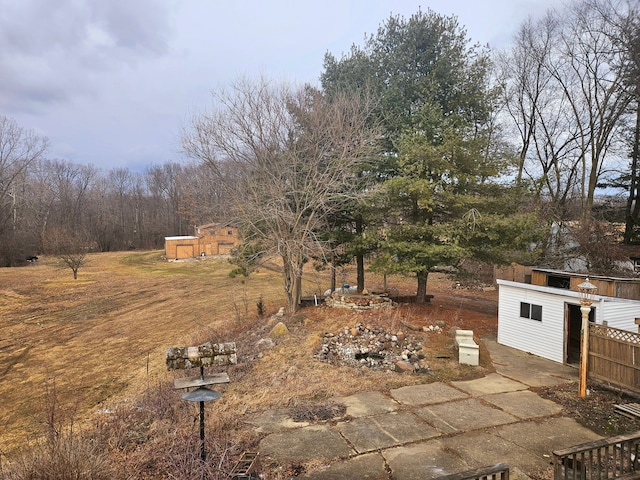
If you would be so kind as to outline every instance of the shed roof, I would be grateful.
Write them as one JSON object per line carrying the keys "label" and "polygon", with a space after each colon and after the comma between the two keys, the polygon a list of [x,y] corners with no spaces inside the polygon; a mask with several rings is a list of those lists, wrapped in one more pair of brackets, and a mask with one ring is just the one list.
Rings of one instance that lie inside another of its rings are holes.
{"label": "shed roof", "polygon": [[[505,280],[497,279],[496,281],[498,285],[502,285],[514,287],[519,288],[524,290],[528,290],[546,293],[554,295],[562,296],[567,297],[574,297],[579,298],[580,296],[579,292],[567,289],[563,289],[554,287],[543,286]],[[601,297],[597,295],[594,295],[594,303],[596,299]]]}
{"label": "shed roof", "polygon": [[617,277],[601,275],[593,274],[589,274],[580,272],[576,272],[543,268],[538,268],[536,267],[531,270],[555,275],[572,276],[570,277],[586,278],[603,280],[618,281],[628,282],[632,283],[636,283],[640,282],[640,278],[634,277]]}
{"label": "shed roof", "polygon": [[196,240],[199,238],[195,236],[168,236],[170,237],[165,237],[165,241],[170,240]]}
{"label": "shed roof", "polygon": [[[502,285],[514,287],[522,289],[546,293],[553,295],[575,298],[579,300],[581,295],[577,291],[552,287],[535,285],[498,279],[496,281],[498,285]],[[603,302],[610,303],[608,302],[625,303],[638,304],[640,301],[636,300],[595,294],[593,298],[594,303]]]}

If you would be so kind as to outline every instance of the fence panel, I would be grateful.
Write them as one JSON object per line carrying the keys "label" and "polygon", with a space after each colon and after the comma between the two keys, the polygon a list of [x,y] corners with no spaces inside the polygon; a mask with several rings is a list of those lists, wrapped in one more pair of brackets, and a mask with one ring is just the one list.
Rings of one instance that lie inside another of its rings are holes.
{"label": "fence panel", "polygon": [[611,383],[622,388],[640,392],[640,334],[597,324],[590,324],[589,341],[589,377]]}

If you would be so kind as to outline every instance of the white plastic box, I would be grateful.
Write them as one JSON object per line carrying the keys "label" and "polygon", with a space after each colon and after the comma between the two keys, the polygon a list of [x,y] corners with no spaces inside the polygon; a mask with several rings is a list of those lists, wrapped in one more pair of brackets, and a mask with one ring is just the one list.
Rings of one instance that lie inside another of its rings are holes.
{"label": "white plastic box", "polygon": [[475,342],[473,338],[473,330],[456,330],[456,344],[458,348],[459,358],[459,363],[468,365],[477,366],[479,365],[479,347]]}

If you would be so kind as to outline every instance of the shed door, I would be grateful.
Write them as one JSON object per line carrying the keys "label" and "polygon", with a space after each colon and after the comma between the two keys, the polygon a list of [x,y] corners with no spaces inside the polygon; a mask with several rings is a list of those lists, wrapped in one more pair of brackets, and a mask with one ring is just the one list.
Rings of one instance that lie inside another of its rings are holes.
{"label": "shed door", "polygon": [[[582,318],[580,307],[580,305],[566,303],[565,306],[565,353],[566,351],[565,360],[566,364],[580,364],[580,346],[581,340]],[[589,322],[595,322],[595,307],[592,307],[589,316]]]}
{"label": "shed door", "polygon": [[176,258],[180,259],[183,258],[193,258],[194,256],[194,246],[192,245],[177,245]]}

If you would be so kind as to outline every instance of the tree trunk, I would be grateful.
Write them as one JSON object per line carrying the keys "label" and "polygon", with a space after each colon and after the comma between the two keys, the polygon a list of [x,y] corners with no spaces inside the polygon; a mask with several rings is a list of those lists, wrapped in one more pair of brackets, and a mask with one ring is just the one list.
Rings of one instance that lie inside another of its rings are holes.
{"label": "tree trunk", "polygon": [[300,307],[302,290],[302,274],[301,269],[296,275],[294,281],[295,288],[294,295],[295,309],[292,310],[292,312],[296,312]]}
{"label": "tree trunk", "polygon": [[330,290],[332,294],[336,289],[336,269],[337,271],[336,263],[336,259],[335,252],[332,248],[331,253],[331,281]]}
{"label": "tree trunk", "polygon": [[624,239],[625,244],[635,243],[636,237],[635,228],[638,222],[640,214],[640,207],[638,195],[639,191],[638,165],[640,154],[640,103],[636,111],[636,120],[632,150],[630,173],[630,181],[629,190],[626,208],[626,217]]}
{"label": "tree trunk", "polygon": [[[365,287],[364,285],[365,281],[364,275],[364,253],[361,248],[356,255],[357,271],[357,292],[361,294]],[[363,235],[363,220],[362,215],[356,215],[355,222],[356,233],[360,240]]]}
{"label": "tree trunk", "polygon": [[287,302],[287,307],[290,314],[296,313],[299,308],[301,299],[302,285],[302,274],[303,268],[302,255],[297,256],[297,258],[291,258],[283,255],[283,278]]}
{"label": "tree trunk", "polygon": [[285,293],[287,301],[287,309],[289,313],[295,313],[297,310],[297,303],[294,298],[295,286],[294,274],[292,266],[286,255],[282,255],[283,263],[283,281]]}
{"label": "tree trunk", "polygon": [[416,297],[416,304],[424,304],[426,297],[426,290],[428,274],[428,271],[421,271],[416,273],[418,282]]}

